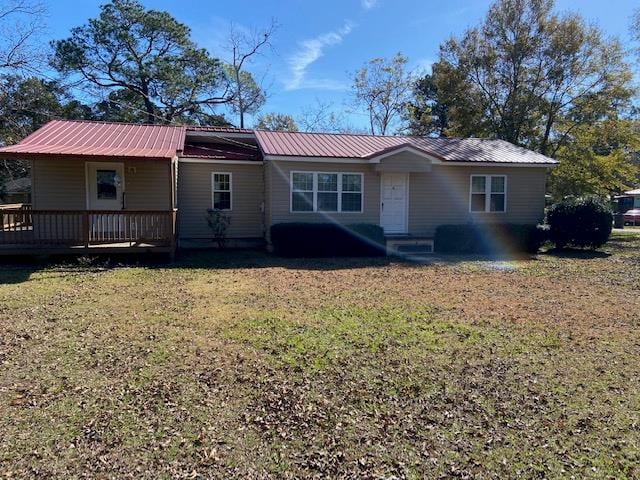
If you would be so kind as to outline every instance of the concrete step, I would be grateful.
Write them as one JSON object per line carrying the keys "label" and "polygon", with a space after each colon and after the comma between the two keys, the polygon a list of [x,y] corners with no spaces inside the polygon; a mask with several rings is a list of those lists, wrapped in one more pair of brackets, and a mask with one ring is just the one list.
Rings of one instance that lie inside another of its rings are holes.
{"label": "concrete step", "polygon": [[414,239],[410,238],[400,239],[391,239],[387,238],[387,253],[390,255],[411,256],[416,255],[425,255],[432,254],[434,249],[433,239]]}

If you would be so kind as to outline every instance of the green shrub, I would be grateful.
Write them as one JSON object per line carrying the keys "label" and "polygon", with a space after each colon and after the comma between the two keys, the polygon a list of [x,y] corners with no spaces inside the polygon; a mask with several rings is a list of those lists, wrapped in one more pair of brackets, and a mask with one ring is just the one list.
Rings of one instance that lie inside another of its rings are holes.
{"label": "green shrub", "polygon": [[502,223],[500,224],[480,224],[442,225],[436,228],[434,243],[434,248],[437,253],[469,254],[485,254],[517,252],[536,253],[546,239],[546,232],[544,227],[527,224],[512,224]]}
{"label": "green shrub", "polygon": [[596,249],[607,242],[611,233],[613,217],[611,209],[608,203],[596,197],[582,197],[580,198],[571,198],[552,205],[548,211],[547,216],[550,232],[550,240],[555,243],[557,248],[564,248],[568,246]]}
{"label": "green shrub", "polygon": [[381,227],[371,224],[340,225],[328,223],[282,223],[271,226],[271,242],[277,255],[289,257],[319,257],[342,256],[375,256],[384,255],[386,251],[385,237]]}

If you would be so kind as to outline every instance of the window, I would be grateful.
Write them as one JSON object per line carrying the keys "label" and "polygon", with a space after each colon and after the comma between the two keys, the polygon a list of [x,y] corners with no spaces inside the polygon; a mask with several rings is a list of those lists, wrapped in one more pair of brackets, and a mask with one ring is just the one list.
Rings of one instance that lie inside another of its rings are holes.
{"label": "window", "polygon": [[300,173],[294,172],[292,175],[292,210],[301,212],[314,210],[314,192],[314,174],[310,173]]}
{"label": "window", "polygon": [[506,175],[472,175],[470,183],[470,212],[506,212]]}
{"label": "window", "polygon": [[360,212],[362,209],[362,175],[358,174],[342,174],[342,183],[341,206],[343,212]]}
{"label": "window", "polygon": [[104,200],[113,200],[117,199],[118,176],[116,170],[96,170],[97,186],[97,199]]}
{"label": "window", "polygon": [[363,175],[359,173],[302,172],[291,172],[291,212],[353,212],[358,213],[362,212]]}
{"label": "window", "polygon": [[231,210],[232,206],[232,195],[231,191],[232,187],[231,173],[212,173],[212,205],[214,210]]}
{"label": "window", "polygon": [[338,174],[326,173],[317,173],[317,179],[318,185],[317,192],[317,211],[338,212]]}

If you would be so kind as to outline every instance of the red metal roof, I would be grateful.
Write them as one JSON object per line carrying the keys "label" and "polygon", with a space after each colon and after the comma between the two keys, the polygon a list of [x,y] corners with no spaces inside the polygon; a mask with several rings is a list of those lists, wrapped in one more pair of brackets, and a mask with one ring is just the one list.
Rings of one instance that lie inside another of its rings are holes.
{"label": "red metal roof", "polygon": [[[512,164],[556,164],[556,160],[501,140],[481,139],[458,139],[403,136],[385,136],[287,132],[274,132],[226,127],[151,125],[101,122],[53,120],[15,145],[0,148],[0,156],[12,158],[35,155],[67,155],[86,156],[158,158],[172,158],[183,150],[187,131],[254,134],[263,154],[269,156],[286,156],[370,159],[405,148],[415,149],[444,161],[467,162],[486,162]],[[224,152],[205,152],[201,145],[190,149],[191,155],[206,158],[228,158],[256,158],[248,150],[223,148]]]}
{"label": "red metal roof", "polygon": [[0,148],[0,156],[35,155],[67,155],[159,158],[172,158],[183,148],[185,136],[185,126],[154,125],[81,121],[53,120],[15,145]]}
{"label": "red metal roof", "polygon": [[502,140],[468,138],[464,139],[419,137],[407,136],[385,136],[288,132],[276,132],[256,130],[256,137],[265,156],[287,156],[368,159],[408,147],[416,149],[444,161],[540,164],[553,164],[558,163],[553,159]]}

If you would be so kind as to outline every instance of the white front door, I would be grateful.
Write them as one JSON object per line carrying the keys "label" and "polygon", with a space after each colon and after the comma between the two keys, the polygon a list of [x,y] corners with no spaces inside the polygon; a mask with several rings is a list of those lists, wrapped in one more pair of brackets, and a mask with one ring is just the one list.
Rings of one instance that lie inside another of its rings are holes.
{"label": "white front door", "polygon": [[381,194],[380,217],[380,224],[385,233],[407,233],[408,174],[400,173],[381,173]]}
{"label": "white front door", "polygon": [[119,210],[123,209],[124,176],[124,166],[122,163],[100,162],[88,162],[86,171],[87,173],[87,208],[90,210]]}

